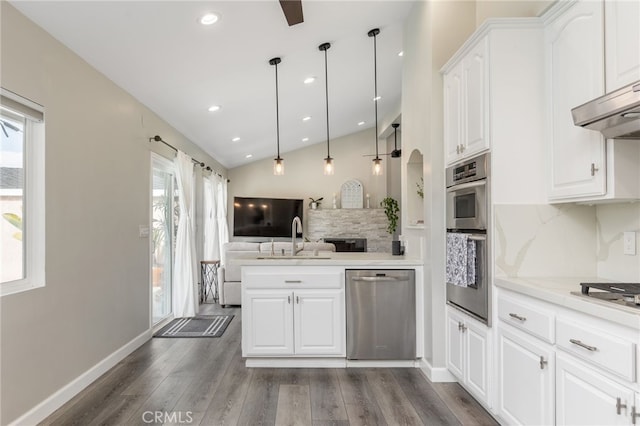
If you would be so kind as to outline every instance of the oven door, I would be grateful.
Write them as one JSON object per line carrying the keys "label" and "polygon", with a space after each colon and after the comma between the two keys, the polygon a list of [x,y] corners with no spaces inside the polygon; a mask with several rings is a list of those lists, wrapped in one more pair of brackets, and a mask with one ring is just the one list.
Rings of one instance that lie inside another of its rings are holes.
{"label": "oven door", "polygon": [[457,307],[465,311],[484,323],[490,326],[489,309],[489,286],[488,263],[487,251],[488,247],[486,234],[480,233],[471,233],[468,238],[476,243],[476,268],[475,283],[464,287],[446,282],[446,298],[448,303]]}
{"label": "oven door", "polygon": [[487,206],[486,179],[453,186],[447,189],[446,206],[446,225],[447,229],[468,229],[487,230]]}

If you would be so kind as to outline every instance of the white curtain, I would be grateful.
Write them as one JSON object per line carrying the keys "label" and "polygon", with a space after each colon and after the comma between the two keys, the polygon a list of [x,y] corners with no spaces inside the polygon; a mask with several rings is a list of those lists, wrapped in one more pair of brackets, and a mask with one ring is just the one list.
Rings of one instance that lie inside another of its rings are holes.
{"label": "white curtain", "polygon": [[212,176],[208,177],[203,177],[204,218],[203,260],[220,260],[220,254],[221,252],[219,243],[216,205],[217,197],[217,185]]}
{"label": "white curtain", "polygon": [[[229,241],[229,234],[227,218],[227,179],[218,175],[214,175],[214,183],[215,181],[217,199],[216,200],[216,207],[218,231],[218,241],[219,253],[224,256],[223,245]],[[225,264],[225,259],[221,258],[222,263]]]}
{"label": "white curtain", "polygon": [[175,317],[192,317],[196,315],[197,305],[197,293],[196,289],[197,279],[196,256],[193,219],[194,171],[193,163],[190,156],[178,150],[176,158],[174,159],[180,212],[175,245],[175,252],[173,304],[173,312]]}

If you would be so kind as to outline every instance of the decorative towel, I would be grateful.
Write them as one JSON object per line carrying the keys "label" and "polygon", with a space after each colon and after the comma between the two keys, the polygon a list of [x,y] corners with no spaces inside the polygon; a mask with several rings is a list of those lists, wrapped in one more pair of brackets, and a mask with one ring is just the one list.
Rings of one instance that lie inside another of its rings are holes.
{"label": "decorative towel", "polygon": [[447,233],[446,262],[446,282],[459,286],[465,287],[476,284],[475,275],[476,270],[475,266],[476,250],[475,242],[469,239],[469,235],[462,233]]}

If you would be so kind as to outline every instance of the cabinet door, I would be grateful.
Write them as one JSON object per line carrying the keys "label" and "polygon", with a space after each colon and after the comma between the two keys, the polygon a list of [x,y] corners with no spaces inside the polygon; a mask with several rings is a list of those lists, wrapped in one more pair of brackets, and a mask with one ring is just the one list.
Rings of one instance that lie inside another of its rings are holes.
{"label": "cabinet door", "polygon": [[243,355],[290,355],[294,353],[293,336],[293,295],[291,291],[285,290],[245,290],[245,298],[243,302]]}
{"label": "cabinet door", "polygon": [[605,1],[605,39],[606,87],[607,93],[640,80],[640,1]]}
{"label": "cabinet door", "polygon": [[554,400],[553,396],[554,354],[552,347],[526,335],[520,332],[512,331],[501,325],[498,329],[498,386],[499,392],[497,408],[500,416],[510,425],[548,425],[554,423]]}
{"label": "cabinet door", "polygon": [[[576,358],[562,352],[558,352],[556,367],[556,423],[564,425],[627,425],[631,423],[630,414],[634,399],[634,392],[628,388],[600,374],[598,370],[581,362]],[[617,410],[617,401],[620,397],[620,403],[627,406]]]}
{"label": "cabinet door", "polygon": [[462,92],[462,63],[459,63],[457,66],[444,76],[444,135],[447,164],[453,163],[459,158],[462,141]]}
{"label": "cabinet door", "polygon": [[344,297],[344,292],[340,290],[301,290],[294,293],[295,301],[294,315],[295,345],[295,354],[300,355],[340,355],[345,356]]}
{"label": "cabinet door", "polygon": [[585,129],[574,125],[570,109],[604,94],[603,35],[603,2],[584,0],[574,4],[547,27],[545,31],[549,83],[548,92],[549,96],[548,121],[551,127],[549,156],[550,166],[550,187],[549,198],[555,200],[604,194],[606,189],[605,150],[604,140],[599,132]]}
{"label": "cabinet door", "polygon": [[465,372],[465,382],[467,389],[484,402],[488,402],[488,387],[490,375],[489,371],[488,356],[489,344],[487,331],[485,327],[470,321],[466,321],[463,331],[466,349]]}
{"label": "cabinet door", "polygon": [[448,370],[462,381],[464,381],[464,336],[462,330],[464,326],[464,322],[462,318],[454,313],[452,310],[449,310],[447,316],[447,328],[446,339],[447,349],[446,356]]}
{"label": "cabinet door", "polygon": [[483,150],[489,146],[488,124],[489,120],[489,103],[487,78],[488,50],[488,40],[485,36],[468,54],[463,61],[463,99],[462,104],[464,109],[463,116],[463,130],[462,157],[466,157]]}

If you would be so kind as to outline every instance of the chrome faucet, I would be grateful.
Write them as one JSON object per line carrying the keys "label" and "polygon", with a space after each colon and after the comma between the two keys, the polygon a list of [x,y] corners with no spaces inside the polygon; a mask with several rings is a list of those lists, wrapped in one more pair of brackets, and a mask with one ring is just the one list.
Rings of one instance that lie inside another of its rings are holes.
{"label": "chrome faucet", "polygon": [[302,251],[302,249],[297,249],[296,246],[296,233],[298,232],[302,233],[302,224],[300,218],[297,216],[293,218],[292,225],[292,256],[296,256],[298,252]]}

